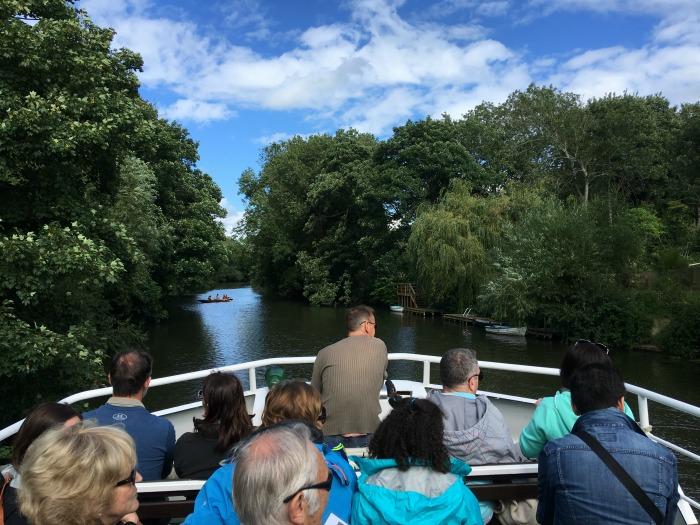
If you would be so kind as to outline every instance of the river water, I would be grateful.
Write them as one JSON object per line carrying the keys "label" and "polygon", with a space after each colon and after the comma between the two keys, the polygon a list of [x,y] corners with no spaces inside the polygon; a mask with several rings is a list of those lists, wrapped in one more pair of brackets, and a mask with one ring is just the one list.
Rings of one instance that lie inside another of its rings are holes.
{"label": "river water", "polygon": [[[197,297],[182,298],[171,305],[169,319],[151,330],[148,344],[155,360],[153,377],[158,377],[271,357],[315,355],[321,348],[345,336],[343,309],[310,307],[303,304],[264,297],[251,288],[245,286],[212,290]],[[387,310],[376,313],[377,337],[384,340],[390,352],[418,353],[438,356],[451,347],[466,346],[475,350],[480,360],[558,367],[565,348],[559,343],[535,339],[492,335],[477,327],[464,328],[441,320],[392,313]],[[700,392],[696,386],[700,371],[700,364],[651,353],[618,353],[611,349],[611,356],[628,382],[700,406]],[[700,420],[649,402],[650,418],[656,434],[696,453],[700,452]],[[535,398],[553,394],[558,385],[557,378],[486,370],[485,379],[479,385],[485,390]],[[201,387],[200,380],[187,383],[151,389],[145,403],[152,410],[192,401]],[[679,458],[680,479],[685,492],[695,498],[700,498],[700,464]],[[389,363],[389,377],[422,379],[421,364]],[[286,377],[311,377],[311,364],[285,368]],[[231,296],[234,300],[228,303],[199,304],[195,299],[217,294]],[[636,396],[629,396],[628,403],[638,414]],[[431,382],[439,383],[437,366],[433,366]],[[248,384],[247,376],[240,375],[244,386]],[[263,371],[259,371],[259,384],[263,384]]]}

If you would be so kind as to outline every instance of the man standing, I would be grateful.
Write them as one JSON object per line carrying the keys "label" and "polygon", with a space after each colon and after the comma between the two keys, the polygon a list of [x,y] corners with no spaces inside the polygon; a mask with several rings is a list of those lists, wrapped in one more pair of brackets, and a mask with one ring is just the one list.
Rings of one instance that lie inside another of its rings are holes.
{"label": "man standing", "polygon": [[[582,523],[593,525],[606,524],[673,523],[679,497],[676,458],[669,450],[649,439],[633,420],[624,413],[624,384],[620,374],[609,365],[591,364],[576,371],[570,381],[572,408],[580,416],[569,435],[547,443],[539,456],[539,504],[537,519],[542,525]],[[629,479],[626,487],[622,480],[626,475]],[[614,469],[621,471],[615,475]]]}
{"label": "man standing", "polygon": [[311,384],[321,392],[322,400],[327,412],[327,418],[324,428],[329,446],[342,442],[348,447],[359,447],[367,445],[370,434],[374,432],[379,423],[380,404],[379,395],[386,373],[388,359],[386,345],[379,339],[375,338],[376,322],[374,311],[371,307],[362,305],[346,310],[347,337],[321,350],[318,354],[314,365]]}
{"label": "man standing", "polygon": [[234,456],[236,467],[233,479],[233,498],[235,509],[241,523],[248,525],[288,524],[293,525],[319,525],[328,500],[333,478],[322,454],[310,440],[310,432],[306,428],[306,436],[287,428],[280,426],[264,430],[237,447]]}
{"label": "man standing", "polygon": [[[451,455],[471,465],[520,462],[525,460],[515,443],[503,416],[485,395],[477,393],[483,374],[480,369],[475,353],[470,349],[457,348],[446,351],[440,362],[440,376],[444,391],[431,393],[428,398],[442,410],[444,423],[444,442]],[[493,504],[489,502],[480,502],[482,517],[487,524],[493,514]]]}
{"label": "man standing", "polygon": [[173,425],[167,420],[151,414],[144,406],[142,401],[150,384],[152,369],[152,357],[146,352],[138,350],[127,350],[117,354],[112,358],[108,379],[113,388],[113,394],[103,406],[83,414],[84,419],[95,419],[99,425],[120,425],[135,441],[137,456],[137,469],[145,481],[157,480],[167,477],[172,468],[175,433]]}

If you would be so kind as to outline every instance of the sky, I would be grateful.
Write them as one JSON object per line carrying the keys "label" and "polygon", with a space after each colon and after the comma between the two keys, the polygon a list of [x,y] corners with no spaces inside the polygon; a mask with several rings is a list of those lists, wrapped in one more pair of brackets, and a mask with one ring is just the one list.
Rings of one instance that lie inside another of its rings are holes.
{"label": "sky", "polygon": [[612,93],[663,94],[674,105],[700,100],[700,0],[436,0],[282,0],[82,0],[77,2],[97,25],[115,28],[114,48],[126,47],[140,53],[144,60],[140,93],[166,118],[181,123],[199,144],[199,168],[208,173],[222,189],[227,231],[241,218],[245,205],[238,191],[238,178],[246,167],[259,172],[261,148],[272,142],[350,127],[385,138],[407,121],[448,114],[457,119],[483,101],[502,103],[512,91],[526,89],[531,82],[581,94],[584,100]]}

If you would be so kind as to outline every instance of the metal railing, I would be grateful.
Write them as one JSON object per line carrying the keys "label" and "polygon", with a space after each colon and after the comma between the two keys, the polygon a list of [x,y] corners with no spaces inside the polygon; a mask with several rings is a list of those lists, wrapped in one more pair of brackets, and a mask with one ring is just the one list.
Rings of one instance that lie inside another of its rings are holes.
{"label": "metal railing", "polygon": [[[213,372],[227,372],[248,371],[249,389],[247,395],[257,391],[257,369],[274,365],[303,364],[312,364],[315,360],[315,356],[304,357],[270,358],[153,379],[150,384],[150,388],[198,379],[205,377]],[[649,400],[696,417],[700,417],[700,407],[683,402],[631,384],[625,383],[627,391],[637,396],[639,420],[640,426],[648,433],[651,438],[670,449],[695,461],[700,462],[700,455],[655,436],[651,432],[648,404]],[[479,361],[480,367],[493,370],[554,376],[559,376],[559,369],[553,368],[487,361]],[[422,382],[424,386],[437,388],[441,387],[430,382],[432,364],[439,364],[441,357],[404,353],[392,353],[387,356],[390,361],[410,361],[424,364]],[[111,386],[78,393],[64,398],[59,402],[74,403],[112,394]],[[16,433],[21,425],[22,420],[0,430],[0,442]],[[693,502],[695,506],[700,504]]]}

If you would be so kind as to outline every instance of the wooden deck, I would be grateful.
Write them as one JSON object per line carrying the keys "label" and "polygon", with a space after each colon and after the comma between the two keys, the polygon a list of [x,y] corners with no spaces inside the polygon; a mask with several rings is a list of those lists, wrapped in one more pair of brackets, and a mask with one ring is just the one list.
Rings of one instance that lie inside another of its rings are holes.
{"label": "wooden deck", "polygon": [[404,307],[404,313],[409,313],[413,315],[416,315],[424,317],[438,317],[442,316],[442,312],[437,309],[426,308],[412,307]]}

